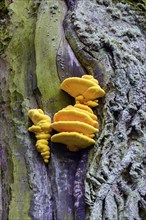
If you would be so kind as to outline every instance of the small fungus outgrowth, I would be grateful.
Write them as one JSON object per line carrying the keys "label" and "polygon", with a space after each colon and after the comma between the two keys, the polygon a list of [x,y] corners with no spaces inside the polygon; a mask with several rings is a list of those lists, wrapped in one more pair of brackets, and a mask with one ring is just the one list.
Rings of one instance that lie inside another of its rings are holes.
{"label": "small fungus outgrowth", "polygon": [[49,140],[51,136],[50,134],[51,130],[52,130],[50,124],[51,126],[51,118],[47,115],[45,115],[43,111],[40,109],[30,109],[28,113],[29,119],[30,117],[31,121],[35,124],[28,128],[28,131],[35,133],[36,139],[37,139],[36,146],[38,151],[42,156],[45,163],[49,163],[48,162],[50,155],[50,149],[48,145],[48,140]]}
{"label": "small fungus outgrowth", "polygon": [[75,98],[75,105],[70,105],[57,112],[54,116],[54,123],[50,127],[59,132],[58,134],[54,134],[51,138],[51,142],[61,143],[65,144],[70,151],[74,152],[89,147],[95,143],[94,137],[96,132],[98,132],[98,128],[99,126],[97,120],[97,116],[93,112],[91,108],[98,105],[98,98],[104,96],[105,92],[99,85],[97,80],[92,77],[94,76],[88,75],[83,75],[81,78],[77,77],[72,77],[64,80],[61,85],[61,89],[65,91],[70,95]]}
{"label": "small fungus outgrowth", "polygon": [[76,103],[78,103],[86,105],[90,107],[94,107],[98,105],[98,101],[97,99],[104,96],[105,94],[104,90],[100,87],[97,80],[92,77],[94,76],[88,75],[83,75],[81,78],[77,77],[71,77],[64,80],[61,85],[61,89],[65,91],[70,95],[75,98]]}

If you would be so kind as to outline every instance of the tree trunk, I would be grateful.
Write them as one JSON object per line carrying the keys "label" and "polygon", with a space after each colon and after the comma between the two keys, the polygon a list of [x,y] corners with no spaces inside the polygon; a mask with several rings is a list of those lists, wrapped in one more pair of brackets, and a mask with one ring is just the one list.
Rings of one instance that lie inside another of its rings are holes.
{"label": "tree trunk", "polygon": [[[146,219],[146,126],[146,92],[145,87],[146,83],[145,62],[145,45],[144,12],[146,6],[144,0],[137,4],[130,1],[130,5],[116,1],[104,0],[83,1],[68,0],[64,1],[60,0],[12,0],[3,0],[0,4],[1,18],[0,34],[1,38],[0,51],[1,55],[0,62],[0,105],[1,115],[0,119],[1,125],[0,150],[1,159],[0,182],[0,220],[27,220],[31,219],[38,220],[71,220],[75,219],[80,220],[88,219],[95,220],[105,219],[110,220],[141,220]],[[96,137],[96,144],[89,149],[74,153],[68,151],[64,145],[50,143],[51,157],[47,166],[43,161],[35,146],[36,138],[28,132],[28,127],[32,124],[28,117],[28,110],[32,108],[42,108],[53,120],[53,115],[59,110],[74,102],[69,96],[60,90],[60,83],[66,78],[72,76],[80,76],[84,74],[91,74],[95,77],[106,92],[106,96],[99,101],[99,106],[93,110],[98,117],[100,130]]]}

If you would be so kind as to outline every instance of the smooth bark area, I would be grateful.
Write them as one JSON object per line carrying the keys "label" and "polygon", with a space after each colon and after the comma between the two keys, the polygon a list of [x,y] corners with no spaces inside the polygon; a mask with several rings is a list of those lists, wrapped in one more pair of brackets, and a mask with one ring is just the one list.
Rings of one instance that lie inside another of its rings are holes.
{"label": "smooth bark area", "polygon": [[[5,220],[27,220],[31,219],[38,220],[71,220],[75,219],[82,220],[86,219],[97,220],[103,219],[114,220],[142,220],[146,218],[146,103],[145,40],[144,14],[145,2],[141,0],[141,5],[134,5],[129,1],[131,5],[108,0],[99,1],[65,0],[44,0],[40,1],[34,0],[14,0],[0,3],[1,16],[0,29],[1,42],[0,47],[0,122],[1,126],[0,147],[0,219]],[[32,108],[41,108],[53,119],[54,113],[70,104],[74,103],[73,99],[60,90],[60,83],[66,78],[72,76],[80,76],[84,74],[92,74],[99,82],[106,91],[106,96],[99,101],[99,106],[93,110],[97,115],[100,126],[100,130],[96,137],[96,144],[89,149],[74,153],[68,151],[64,145],[50,143],[51,153],[49,164],[45,165],[35,146],[35,136],[28,133],[28,127],[32,124],[28,117],[28,110]]]}

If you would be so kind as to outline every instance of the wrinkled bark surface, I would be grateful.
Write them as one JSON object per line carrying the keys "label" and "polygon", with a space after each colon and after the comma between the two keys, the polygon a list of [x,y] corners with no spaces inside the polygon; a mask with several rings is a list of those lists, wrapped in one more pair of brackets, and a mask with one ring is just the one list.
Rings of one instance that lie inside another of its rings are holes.
{"label": "wrinkled bark surface", "polygon": [[[146,219],[146,101],[145,44],[145,35],[143,10],[144,4],[140,7],[140,12],[134,7],[124,3],[113,2],[109,0],[98,1],[52,0],[44,0],[40,1],[32,0],[21,1],[15,0],[1,4],[1,24],[0,31],[1,37],[0,52],[1,56],[0,61],[0,122],[1,126],[0,147],[0,219],[5,220],[27,220],[31,219],[38,220],[58,220],[85,219],[98,220],[102,219],[115,220],[120,219],[135,220]],[[27,113],[30,108],[41,108],[53,118],[54,113],[69,104],[74,103],[73,99],[60,90],[60,84],[66,77],[83,75],[84,73],[93,75],[100,83],[106,92],[106,96],[100,100],[99,105],[94,111],[97,115],[100,125],[100,131],[96,136],[96,145],[87,150],[71,154],[63,145],[50,143],[51,154],[50,163],[46,166],[35,148],[35,137],[26,130],[31,125]]]}

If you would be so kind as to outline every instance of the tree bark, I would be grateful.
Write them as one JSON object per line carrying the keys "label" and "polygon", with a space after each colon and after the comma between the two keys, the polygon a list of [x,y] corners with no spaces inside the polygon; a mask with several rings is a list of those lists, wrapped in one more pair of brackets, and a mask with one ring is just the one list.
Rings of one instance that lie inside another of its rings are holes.
{"label": "tree bark", "polygon": [[[140,5],[129,1],[131,5],[122,2],[106,0],[89,1],[73,0],[24,0],[7,1],[0,3],[1,16],[0,29],[1,42],[0,47],[0,111],[1,132],[0,143],[0,219],[5,220],[27,220],[31,219],[38,220],[71,220],[75,219],[80,220],[88,219],[95,220],[105,219],[112,220],[122,219],[133,220],[141,220],[146,219],[146,101],[145,44],[144,12],[145,4],[143,0]],[[53,119],[53,115],[59,110],[75,102],[69,96],[60,90],[60,83],[66,78],[72,76],[81,76],[85,74],[91,74],[97,79],[106,92],[106,96],[99,101],[99,106],[93,110],[98,117],[100,130],[96,137],[96,144],[89,149],[74,153],[68,151],[64,145],[50,143],[51,157],[47,166],[43,161],[35,146],[35,137],[28,133],[28,127],[32,124],[28,117],[28,110],[32,108],[41,108]]]}

